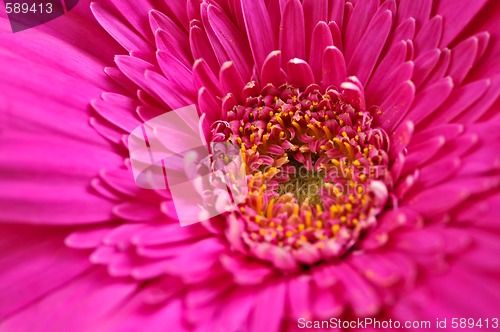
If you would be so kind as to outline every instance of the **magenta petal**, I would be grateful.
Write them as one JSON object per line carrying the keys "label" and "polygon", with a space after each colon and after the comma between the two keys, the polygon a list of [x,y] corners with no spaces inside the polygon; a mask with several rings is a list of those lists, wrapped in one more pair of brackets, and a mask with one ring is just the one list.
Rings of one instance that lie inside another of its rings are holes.
{"label": "magenta petal", "polygon": [[453,176],[459,169],[462,165],[462,161],[458,158],[447,158],[447,159],[436,162],[421,168],[419,176],[419,180],[427,186],[433,186],[441,183]]}
{"label": "magenta petal", "polygon": [[370,92],[367,97],[371,99],[371,100],[375,105],[379,105],[384,102],[392,91],[391,87],[400,84],[402,84],[407,81],[410,80],[413,74],[414,67],[414,63],[410,61],[403,63],[396,68],[391,72],[390,72],[384,77],[382,79],[376,87],[371,86],[372,90]]}
{"label": "magenta petal", "polygon": [[378,122],[388,133],[392,132],[406,115],[412,104],[415,94],[415,87],[412,81],[406,81],[399,85],[395,89],[380,106],[382,114],[376,118]]}
{"label": "magenta petal", "polygon": [[311,68],[308,63],[303,60],[299,59],[291,59],[287,64],[287,72],[290,82],[301,88],[305,88],[310,85],[314,83],[314,75]]}
{"label": "magenta petal", "polygon": [[331,1],[329,4],[329,21],[331,21],[335,22],[338,27],[342,28],[343,24],[344,14],[344,10],[345,2],[343,1]]}
{"label": "magenta petal", "polygon": [[429,19],[431,12],[433,4],[433,0],[422,0],[418,1],[410,0],[400,0],[398,8],[398,22],[402,22],[409,18],[413,18],[417,21],[418,28],[421,28],[424,23]]}
{"label": "magenta petal", "polygon": [[195,59],[203,58],[207,63],[211,69],[214,74],[219,72],[220,65],[216,56],[213,50],[209,40],[205,32],[200,28],[196,26],[192,26],[190,32],[189,36],[191,41],[189,41],[192,52]]}
{"label": "magenta petal", "polygon": [[165,52],[163,51],[157,51],[157,60],[159,65],[162,70],[165,77],[169,82],[172,89],[185,96],[193,98],[195,94],[195,90],[193,88],[192,70],[184,65],[181,61],[174,56],[170,51]]}
{"label": "magenta petal", "polygon": [[91,8],[96,18],[99,22],[114,39],[128,51],[143,50],[151,49],[151,46],[137,33],[133,31],[119,19],[106,9],[100,3],[92,2]]}
{"label": "magenta petal", "polygon": [[203,87],[206,87],[210,93],[214,96],[220,97],[222,94],[222,90],[218,79],[211,70],[207,63],[203,59],[199,59],[194,62],[193,68],[193,79],[196,89],[199,89]]}
{"label": "magenta petal", "polygon": [[472,67],[476,58],[478,51],[478,40],[476,37],[472,37],[462,42],[454,48],[452,49],[451,58],[451,62],[448,75],[451,77],[456,85],[460,85]]}
{"label": "magenta petal", "polygon": [[308,316],[310,315],[310,308],[313,301],[311,290],[311,286],[310,281],[306,278],[298,276],[300,277],[294,277],[289,280],[287,287],[288,302],[290,307],[290,314],[294,317],[302,317],[313,318]]}
{"label": "magenta petal", "polygon": [[422,85],[432,72],[439,61],[441,55],[441,51],[437,49],[432,49],[420,55],[415,61],[415,67],[412,79],[417,89]]}
{"label": "magenta petal", "polygon": [[431,20],[427,21],[420,31],[419,31],[414,40],[415,53],[418,57],[422,52],[432,49],[436,49],[439,45],[441,39],[443,28],[443,18],[440,16],[434,16]]}
{"label": "magenta petal", "polygon": [[347,60],[350,61],[362,38],[365,34],[365,32],[371,20],[375,15],[378,8],[378,1],[363,1],[355,6],[346,28],[344,42],[345,40],[344,49],[344,53]]}
{"label": "magenta petal", "polygon": [[282,18],[280,33],[280,48],[282,52],[282,60],[284,65],[294,58],[306,59],[305,45],[306,47],[305,35],[304,18],[302,6],[299,0],[291,0],[286,2]]}
{"label": "magenta petal", "polygon": [[415,28],[416,30],[415,23],[416,25],[415,20],[414,18],[409,18],[397,26],[393,33],[391,35],[391,47],[393,47],[397,44],[403,41],[413,40],[415,33]]}
{"label": "magenta petal", "polygon": [[459,115],[454,121],[461,123],[474,123],[484,115],[489,109],[491,113],[496,112],[494,108],[491,108],[500,95],[500,75],[496,75],[491,79],[491,84],[481,99],[481,102],[473,105]]}
{"label": "magenta petal", "polygon": [[400,41],[400,42],[392,46],[388,53],[384,57],[379,64],[375,70],[366,88],[367,98],[369,101],[375,98],[377,102],[374,101],[375,105],[381,99],[378,96],[383,88],[386,84],[388,79],[388,73],[392,73],[396,71],[406,60],[408,49],[406,41]]}
{"label": "magenta petal", "polygon": [[[119,156],[112,152],[100,149],[94,145],[90,145],[46,137],[29,135],[8,135],[4,134],[1,143],[3,153],[0,156],[0,176],[2,184],[0,191],[0,220],[7,222],[15,222],[49,224],[84,224],[108,221],[112,219],[110,213],[113,203],[89,191],[90,180],[97,175],[101,168],[113,167],[121,163]],[[30,175],[27,179],[26,174]]]}
{"label": "magenta petal", "polygon": [[335,274],[344,286],[345,295],[351,305],[352,309],[358,317],[370,317],[376,312],[377,312],[380,305],[380,298],[372,286],[363,278],[352,267],[345,263],[341,263],[338,270]]}
{"label": "magenta petal", "polygon": [[346,80],[347,76],[347,71],[344,57],[342,53],[339,49],[333,46],[327,48],[324,52],[323,59],[323,78],[322,83],[325,88],[331,85],[338,87]]}
{"label": "magenta petal", "polygon": [[149,87],[153,94],[153,96],[158,96],[158,100],[163,102],[167,105],[174,109],[181,108],[193,104],[194,101],[192,96],[184,94],[180,94],[178,90],[177,92],[175,86],[170,82],[163,76],[159,74],[155,71],[151,71],[147,70],[144,75],[145,79],[147,79]]}
{"label": "magenta petal", "polygon": [[[311,44],[313,32],[317,25],[320,21],[326,22],[328,14],[328,4],[329,0],[302,0],[302,6],[304,14],[306,45],[307,47]],[[306,48],[306,57],[310,57],[315,48]]]}
{"label": "magenta petal", "polygon": [[[250,331],[255,332],[270,330],[268,331],[278,331],[281,323],[282,316],[285,310],[285,292],[286,290],[284,282],[279,282],[272,283],[264,287],[259,289],[252,319],[250,320],[251,324],[251,328]],[[269,315],[268,312],[273,312],[273,315]]]}
{"label": "magenta petal", "polygon": [[429,119],[431,124],[435,124],[446,123],[457,116],[458,116],[469,107],[477,103],[480,104],[484,95],[491,85],[491,81],[488,79],[476,81],[455,90],[444,104],[440,108],[438,112]]}
{"label": "magenta petal", "polygon": [[250,56],[250,50],[246,41],[237,28],[223,12],[220,8],[209,4],[208,9],[208,18],[215,33],[219,40],[221,45],[226,52],[230,60],[233,62],[241,77],[247,80],[251,75],[251,66],[252,60]]}
{"label": "magenta petal", "polygon": [[235,64],[232,62],[225,62],[221,67],[219,79],[221,83],[223,90],[223,95],[230,93],[237,97],[241,97],[242,91],[245,85],[245,80],[241,77],[237,71]]}
{"label": "magenta petal", "polygon": [[273,36],[268,32],[272,31],[269,15],[263,0],[241,0],[242,8],[245,20],[245,23],[253,57],[257,66],[257,70],[261,71],[264,62],[269,53],[275,49],[274,40]]}
{"label": "magenta petal", "polygon": [[391,28],[392,22],[392,15],[390,11],[387,10],[383,12],[378,12],[376,16],[374,17],[360,41],[352,57],[348,62],[348,73],[357,76],[362,84],[366,84],[373,70],[385,44]]}
{"label": "magenta petal", "polygon": [[460,1],[450,0],[442,0],[437,3],[436,12],[443,16],[445,25],[443,32],[443,38],[440,45],[447,47],[454,39],[466,26],[475,16],[488,1],[484,0],[468,1],[464,0]]}
{"label": "magenta petal", "polygon": [[401,123],[398,127],[397,126],[392,134],[391,133],[390,140],[391,144],[390,148],[390,152],[391,156],[395,156],[402,152],[409,144],[412,138],[414,130],[414,124],[410,121],[406,121]]}
{"label": "magenta petal", "polygon": [[453,82],[449,76],[440,80],[424,90],[420,92],[416,98],[411,110],[408,118],[416,124],[420,122],[426,117],[433,113],[448,97],[453,89]]}
{"label": "magenta petal", "polygon": [[330,29],[325,22],[319,22],[314,29],[312,38],[311,43],[311,47],[315,51],[310,53],[309,59],[309,63],[313,71],[316,81],[320,81],[322,77],[322,70],[323,54],[327,47],[333,46],[333,41]]}
{"label": "magenta petal", "polygon": [[282,55],[281,51],[274,51],[269,54],[264,63],[261,75],[261,81],[262,87],[269,83],[275,86],[279,86],[284,83],[285,83],[287,78],[281,66],[282,64]]}
{"label": "magenta petal", "polygon": [[404,167],[403,172],[408,172],[414,170],[417,166],[422,164],[429,160],[439,152],[446,142],[445,138],[442,136],[437,136],[422,142],[418,144],[412,145],[409,150],[410,152],[406,158]]}
{"label": "magenta petal", "polygon": [[[140,121],[133,113],[138,105],[136,101],[123,95],[112,93],[103,93],[100,99],[93,100],[91,104],[98,113],[105,119],[112,124],[122,129],[126,132],[130,132],[142,123]],[[128,110],[126,115],[122,114],[124,110]]]}

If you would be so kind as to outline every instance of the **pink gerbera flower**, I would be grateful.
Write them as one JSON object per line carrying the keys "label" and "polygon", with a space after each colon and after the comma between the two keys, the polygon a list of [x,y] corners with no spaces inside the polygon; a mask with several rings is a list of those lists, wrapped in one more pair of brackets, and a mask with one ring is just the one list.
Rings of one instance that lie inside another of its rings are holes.
{"label": "pink gerbera flower", "polygon": [[[0,21],[0,223],[0,305],[1,329],[8,331],[291,331],[308,327],[344,329],[338,322],[369,318],[384,322],[411,322],[413,330],[422,330],[444,319],[472,329],[499,327],[500,292],[498,255],[500,251],[500,102],[500,2],[492,0],[302,0],[173,0],[163,2],[114,0],[89,4],[83,0],[65,16],[39,27],[12,35],[4,12]],[[142,123],[168,111],[195,104],[201,118],[200,129],[207,142],[228,142],[240,148],[249,191],[245,201],[223,215],[181,229],[175,217],[170,191],[140,189],[134,182],[127,147],[128,134]],[[364,326],[350,325],[353,331]]]}

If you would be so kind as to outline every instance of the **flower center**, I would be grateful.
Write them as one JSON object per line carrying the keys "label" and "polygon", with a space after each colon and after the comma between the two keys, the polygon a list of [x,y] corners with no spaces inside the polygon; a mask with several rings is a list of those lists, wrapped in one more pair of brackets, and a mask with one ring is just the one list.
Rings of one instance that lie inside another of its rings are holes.
{"label": "flower center", "polygon": [[287,270],[295,269],[301,264],[312,265],[322,260],[339,258],[354,246],[362,233],[376,222],[375,217],[385,204],[390,177],[387,171],[388,163],[388,138],[384,130],[372,127],[372,116],[359,99],[354,98],[342,89],[330,88],[324,90],[313,84],[303,91],[293,86],[286,84],[279,87],[267,85],[259,96],[249,97],[243,105],[235,106],[227,115],[225,120],[230,125],[226,128],[218,127],[216,136],[238,145],[246,168],[248,183],[248,198],[230,218],[228,236],[237,248],[272,263],[279,268]]}

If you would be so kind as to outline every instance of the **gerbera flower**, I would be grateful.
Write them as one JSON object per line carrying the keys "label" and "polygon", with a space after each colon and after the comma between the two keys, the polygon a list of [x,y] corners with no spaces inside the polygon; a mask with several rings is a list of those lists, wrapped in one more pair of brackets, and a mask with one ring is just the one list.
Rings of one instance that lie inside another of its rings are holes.
{"label": "gerbera flower", "polygon": [[[81,2],[65,16],[32,30],[12,35],[4,13],[1,20],[0,179],[1,260],[0,315],[4,331],[186,331],[292,331],[322,320],[372,318],[382,321],[413,321],[415,331],[444,318],[462,318],[494,328],[500,306],[499,268],[500,164],[499,152],[500,37],[498,1],[396,0],[303,0],[123,1],[89,3]],[[134,183],[127,147],[128,134],[143,123],[169,111],[195,104],[201,119],[200,130],[207,142],[226,142],[237,146],[244,162],[249,194],[236,208],[204,222],[180,228],[169,190],[145,190]]]}

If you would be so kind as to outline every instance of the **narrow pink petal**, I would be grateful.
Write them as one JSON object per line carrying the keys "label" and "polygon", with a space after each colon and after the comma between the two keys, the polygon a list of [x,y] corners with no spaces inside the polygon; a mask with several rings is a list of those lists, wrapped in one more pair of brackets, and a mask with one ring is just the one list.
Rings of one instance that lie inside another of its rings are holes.
{"label": "narrow pink petal", "polygon": [[[221,64],[227,61],[231,60],[227,54],[227,53],[216,34],[214,29],[208,17],[208,9],[209,5],[206,1],[201,4],[201,12],[203,27],[209,40],[212,47],[208,49],[213,49],[217,59],[218,63]],[[201,55],[200,53],[200,58],[203,58],[203,54],[204,50],[200,49]],[[195,24],[195,22],[192,22],[191,25]],[[196,47],[194,44],[192,47]]]}
{"label": "narrow pink petal", "polygon": [[243,13],[245,19],[245,23],[253,57],[257,66],[257,70],[261,72],[264,61],[271,51],[275,50],[274,39],[271,33],[272,29],[270,21],[269,14],[265,5],[264,0],[241,0]]}
{"label": "narrow pink petal", "polygon": [[319,82],[322,77],[322,65],[324,52],[327,47],[333,46],[333,41],[330,29],[325,22],[319,22],[314,29],[312,38],[311,43],[311,49],[314,49],[314,52],[311,52],[309,56],[309,63],[313,71],[316,81]]}
{"label": "narrow pink petal", "polygon": [[424,163],[434,157],[439,152],[446,142],[445,138],[442,136],[437,136],[409,147],[409,153],[405,160],[405,164],[403,169],[403,173],[412,171],[418,166]]}
{"label": "narrow pink petal", "polygon": [[390,156],[396,156],[407,148],[412,138],[414,130],[414,124],[410,121],[405,121],[395,128],[395,129],[390,136],[390,140],[391,144],[390,149]]}
{"label": "narrow pink petal", "polygon": [[108,227],[89,228],[73,232],[64,239],[64,244],[70,248],[81,249],[93,249],[100,245],[105,236],[113,229],[108,226]]}
{"label": "narrow pink petal", "polygon": [[386,10],[385,12],[378,12],[371,22],[362,38],[361,38],[357,47],[348,64],[348,73],[356,75],[362,84],[366,84],[373,70],[385,44],[391,28],[392,22],[392,15],[390,11]]}
{"label": "narrow pink petal", "polygon": [[344,301],[341,294],[337,293],[334,289],[329,290],[325,290],[316,286],[313,287],[312,296],[314,300],[312,302],[311,309],[313,317],[317,317],[320,319],[328,320],[332,317],[339,317],[343,313],[345,305]]}
{"label": "narrow pink petal", "polygon": [[91,103],[95,110],[105,119],[112,124],[122,129],[126,132],[130,132],[141,124],[140,119],[133,114],[138,105],[135,100],[120,94],[110,93],[103,93],[100,99],[93,100]]}
{"label": "narrow pink petal", "polygon": [[111,2],[114,6],[126,19],[128,23],[132,25],[135,30],[146,40],[152,40],[152,35],[148,20],[144,13],[150,12],[154,7],[147,1],[121,0],[111,0]]}
{"label": "narrow pink petal", "polygon": [[143,203],[138,203],[126,202],[115,206],[113,209],[113,213],[120,218],[131,221],[136,221],[134,222],[153,220],[161,216],[161,213],[159,205],[157,206],[152,205]]}
{"label": "narrow pink petal", "polygon": [[[327,20],[328,12],[328,0],[303,0],[302,4],[304,15],[305,28],[306,46],[307,47],[311,44],[313,32],[319,22]],[[306,48],[306,57],[310,57],[313,49],[311,48]]]}
{"label": "narrow pink petal", "polygon": [[30,306],[25,310],[21,311],[4,322],[2,328],[12,331],[37,331],[48,330],[56,332],[71,331],[82,331],[95,329],[99,320],[111,316],[136,290],[137,284],[129,280],[123,279],[114,280],[102,270],[97,270],[93,272],[74,279],[60,287]]}
{"label": "narrow pink petal", "polygon": [[420,92],[416,98],[408,117],[409,120],[413,121],[416,125],[422,121],[425,118],[434,112],[448,97],[451,93],[453,89],[453,82],[451,78],[447,77],[438,81],[424,90]]}
{"label": "narrow pink petal", "polygon": [[420,230],[415,230],[400,232],[395,239],[395,246],[400,249],[404,251],[410,252],[412,254],[428,254],[439,253],[443,251],[445,243],[442,235],[438,232],[432,229],[424,229]]}
{"label": "narrow pink petal", "polygon": [[498,185],[498,179],[490,177],[470,178],[459,179],[431,188],[429,188],[405,200],[404,204],[416,210],[425,217],[434,215],[449,211],[457,206],[473,195],[490,190]]}
{"label": "narrow pink petal", "polygon": [[431,20],[427,21],[419,32],[414,40],[415,52],[416,56],[418,56],[422,53],[428,50],[438,48],[440,43],[443,31],[443,20],[442,16],[434,16]]}
{"label": "narrow pink petal", "polygon": [[411,60],[403,63],[396,68],[382,79],[376,87],[370,86],[371,90],[367,97],[376,105],[379,105],[385,101],[392,92],[391,86],[392,87],[397,84],[401,84],[411,79],[413,72],[414,68],[414,64]]}
{"label": "narrow pink petal", "polygon": [[341,263],[338,270],[335,274],[338,279],[343,283],[346,298],[349,302],[354,313],[359,317],[369,317],[376,313],[379,309],[380,304],[380,298],[372,286],[355,271],[352,267],[345,263]]}
{"label": "narrow pink petal", "polygon": [[115,126],[107,123],[101,119],[98,119],[94,117],[90,117],[88,122],[90,126],[93,130],[104,138],[108,141],[116,145],[122,144],[122,139],[124,134],[123,130],[122,130]]}
{"label": "narrow pink petal", "polygon": [[395,89],[380,106],[382,114],[376,115],[377,121],[381,127],[385,129],[387,133],[391,133],[406,115],[412,104],[415,94],[415,87],[412,81],[407,81],[399,85]]}
{"label": "narrow pink petal", "polygon": [[305,49],[306,45],[305,36],[304,18],[302,6],[299,0],[289,0],[285,5],[282,17],[282,29],[280,29],[280,48],[282,52],[282,60],[284,65],[293,58],[306,59],[306,54]]}
{"label": "narrow pink petal", "polygon": [[2,317],[2,328],[4,328],[6,319],[20,310],[36,303],[37,300],[55,291],[60,287],[88,271],[91,267],[85,254],[65,247],[63,241],[67,231],[54,228],[44,228],[9,225],[3,225],[0,234],[2,241],[0,248],[2,255],[0,262],[1,269],[0,276],[0,295],[2,299],[0,303],[0,317]]}
{"label": "narrow pink petal", "polygon": [[299,317],[310,318],[310,308],[313,301],[311,290],[311,284],[308,278],[297,276],[299,277],[291,277],[287,284],[288,305],[289,303],[291,317]]}
{"label": "narrow pink petal", "polygon": [[189,42],[193,55],[194,59],[198,59],[203,58],[207,63],[211,69],[214,74],[219,72],[220,65],[210,43],[210,42],[205,32],[200,28],[196,26],[192,26],[190,32],[190,38]]}
{"label": "narrow pink petal", "polygon": [[292,59],[287,63],[287,67],[286,69],[290,82],[298,87],[305,88],[314,82],[314,75],[311,68],[308,63],[300,59]]}
{"label": "narrow pink petal", "polygon": [[378,1],[361,1],[355,6],[345,31],[344,46],[344,50],[345,58],[350,61],[362,38],[365,34],[367,28],[375,14],[378,8]]}
{"label": "narrow pink petal", "polygon": [[115,58],[115,62],[120,70],[132,81],[140,87],[145,91],[149,93],[154,97],[156,96],[150,87],[144,76],[145,70],[155,70],[157,69],[153,64],[132,56],[121,55],[117,55]]}
{"label": "narrow pink petal", "polygon": [[220,43],[225,50],[229,58],[234,64],[240,75],[244,80],[249,80],[251,75],[252,61],[249,47],[244,37],[234,25],[228,17],[223,13],[221,9],[212,5],[208,5],[208,18],[214,31],[220,42]]}
{"label": "narrow pink petal", "polygon": [[500,75],[496,75],[491,79],[491,84],[485,93],[482,97],[480,103],[470,106],[467,110],[461,113],[457,118],[453,119],[453,121],[464,123],[475,123],[479,119],[489,110],[494,110],[493,105],[500,95]]}
{"label": "narrow pink petal", "polygon": [[173,89],[179,93],[189,97],[193,98],[196,92],[193,88],[193,78],[191,66],[187,67],[169,50],[167,51],[157,51],[156,55],[158,63],[163,72],[165,77],[169,82]]}
{"label": "narrow pink petal", "polygon": [[194,62],[193,68],[193,78],[194,84],[196,89],[200,89],[202,87],[206,87],[212,95],[220,97],[222,93],[221,87],[218,79],[212,72],[208,65],[204,59],[199,59]]}
{"label": "narrow pink petal", "polygon": [[166,2],[160,4],[156,4],[160,7],[159,12],[169,13],[169,16],[175,18],[186,31],[189,27],[189,21],[187,15],[186,1],[181,1],[176,0],[172,1]]}
{"label": "narrow pink petal", "polygon": [[487,2],[487,0],[467,1],[442,0],[437,3],[436,12],[443,16],[445,26],[443,30],[443,37],[440,45],[444,47],[448,46],[459,34],[481,9]]}
{"label": "narrow pink petal", "polygon": [[197,106],[202,114],[206,114],[207,119],[214,121],[221,119],[222,114],[221,113],[221,102],[217,97],[217,99],[204,87],[198,90],[198,102]]}
{"label": "narrow pink petal", "polygon": [[261,75],[261,84],[264,86],[270,83],[276,86],[280,86],[282,84],[286,82],[286,75],[281,67],[282,63],[282,51],[272,51],[269,55],[264,63]]}
{"label": "narrow pink petal", "polygon": [[[285,294],[286,288],[285,283],[277,281],[277,282],[270,283],[259,290],[256,303],[254,310],[252,319],[250,320],[251,324],[249,331],[255,332],[266,331],[275,331],[279,330],[285,310]],[[269,316],[269,312],[273,312],[273,314]]]}
{"label": "narrow pink petal", "polygon": [[190,94],[185,93],[181,93],[177,90],[175,85],[170,82],[164,77],[155,71],[151,71],[147,70],[144,75],[147,80],[151,90],[153,91],[154,95],[156,95],[160,98],[159,100],[164,102],[173,109],[181,108],[194,103],[194,97]]}
{"label": "narrow pink petal", "polygon": [[246,84],[244,80],[239,74],[234,63],[232,62],[225,62],[221,67],[219,79],[223,89],[223,95],[230,93],[237,97],[237,98],[241,97],[243,88]]}
{"label": "narrow pink petal", "polygon": [[134,83],[129,80],[123,73],[123,72],[116,67],[106,67],[105,66],[104,71],[111,79],[122,87],[127,91],[132,94],[136,93],[136,88],[137,88]]}
{"label": "narrow pink petal", "polygon": [[133,243],[139,245],[159,245],[189,240],[199,239],[207,236],[211,234],[201,225],[195,225],[188,227],[180,228],[176,222],[168,225],[155,226],[144,230],[135,235],[132,240]]}
{"label": "narrow pink petal", "polygon": [[451,51],[448,49],[444,49],[439,51],[441,51],[441,53],[440,58],[433,71],[429,76],[426,81],[422,84],[422,88],[426,87],[436,82],[444,77],[448,71],[449,66],[451,61]]}
{"label": "narrow pink petal", "polygon": [[330,1],[329,6],[329,21],[331,21],[335,22],[338,27],[341,28],[343,27],[344,11],[345,2],[343,1]]}
{"label": "narrow pink petal", "polygon": [[[282,0],[268,0],[266,3],[267,9],[270,17],[270,21],[274,38],[274,41],[275,45],[279,45],[279,37],[281,26],[281,21],[282,13],[281,9],[282,5],[280,2],[282,2]],[[284,8],[284,3],[283,6]]]}
{"label": "narrow pink petal", "polygon": [[393,46],[387,54],[383,58],[380,63],[375,70],[366,88],[367,98],[369,101],[378,94],[378,91],[381,91],[382,87],[386,85],[385,81],[387,80],[388,74],[394,72],[405,62],[408,50],[407,49],[407,41],[401,41]]}
{"label": "narrow pink petal", "polygon": [[220,310],[218,315],[214,318],[212,331],[221,331],[225,330],[232,331],[236,331],[246,324],[250,316],[255,305],[256,295],[255,290],[251,288],[239,288],[230,292],[228,296],[223,298],[220,302],[222,308]]}
{"label": "narrow pink petal", "polygon": [[415,23],[416,25],[415,20],[414,18],[408,18],[397,26],[394,31],[391,35],[390,40],[391,38],[391,48],[393,47],[402,41],[413,40],[415,33],[415,28],[416,30]]}
{"label": "narrow pink petal", "polygon": [[178,40],[174,40],[170,34],[166,31],[160,28],[155,31],[155,39],[156,45],[158,50],[165,52],[169,52],[185,65],[185,66],[190,67],[193,61],[191,50],[186,46],[190,44],[189,43],[187,38],[183,38],[185,43],[181,45]]}
{"label": "narrow pink petal", "polygon": [[451,62],[448,75],[451,77],[456,85],[460,85],[467,75],[472,68],[478,52],[478,39],[475,37],[471,37],[462,42],[451,50]]}
{"label": "narrow pink petal", "polygon": [[322,83],[325,88],[331,85],[338,87],[346,80],[347,76],[347,71],[344,57],[342,53],[339,49],[334,46],[331,46],[326,49],[323,56],[323,78]]}
{"label": "narrow pink petal", "polygon": [[339,50],[343,50],[342,32],[337,24],[338,23],[331,21],[333,22],[329,22],[328,26],[329,26],[332,36],[333,41],[333,45],[337,47]]}
{"label": "narrow pink petal", "polygon": [[420,169],[419,180],[427,186],[433,186],[441,183],[455,175],[462,165],[462,161],[458,158],[451,158],[451,157],[444,160],[430,164]]}
{"label": "narrow pink petal", "polygon": [[3,152],[0,156],[0,176],[2,184],[0,191],[0,220],[7,222],[19,222],[35,224],[84,224],[108,221],[112,219],[110,213],[113,203],[89,191],[89,185],[92,178],[97,175],[101,168],[112,167],[121,164],[121,157],[110,151],[91,145],[36,135],[20,134],[9,134],[5,131],[0,143]]}
{"label": "narrow pink petal", "polygon": [[469,107],[477,103],[479,104],[484,94],[491,87],[491,80],[486,79],[471,83],[453,91],[449,98],[440,108],[436,115],[430,117],[428,122],[434,125],[448,122],[452,119],[459,115]]}
{"label": "narrow pink petal", "polygon": [[224,267],[232,274],[236,283],[240,285],[259,285],[267,279],[273,272],[271,268],[264,264],[259,262],[255,262],[248,259],[242,256],[225,255],[221,257],[221,262]]}
{"label": "narrow pink petal", "polygon": [[121,45],[128,51],[143,50],[151,49],[151,46],[137,33],[132,30],[119,19],[106,9],[100,3],[93,2],[91,5],[91,9],[97,20],[106,31]]}
{"label": "narrow pink petal", "polygon": [[439,60],[441,55],[441,51],[437,49],[432,49],[420,55],[415,61],[415,66],[413,75],[412,80],[414,82],[417,89],[424,83],[434,69],[437,64]]}
{"label": "narrow pink petal", "polygon": [[417,25],[417,29],[420,29],[422,26],[430,17],[431,12],[433,4],[432,0],[423,0],[419,1],[407,0],[400,0],[398,8],[398,14],[397,21],[402,22],[409,18],[414,18]]}

